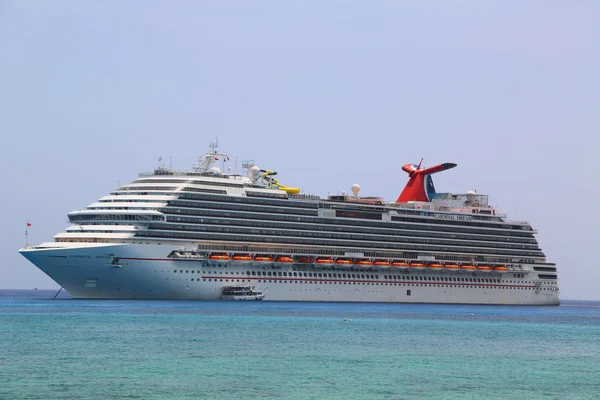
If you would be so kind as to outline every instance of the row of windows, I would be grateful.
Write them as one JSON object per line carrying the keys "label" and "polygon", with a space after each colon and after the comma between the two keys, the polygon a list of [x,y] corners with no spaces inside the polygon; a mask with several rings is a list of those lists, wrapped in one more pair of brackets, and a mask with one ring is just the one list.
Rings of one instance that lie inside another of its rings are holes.
{"label": "row of windows", "polygon": [[115,220],[138,221],[164,221],[164,216],[160,215],[151,215],[117,214],[103,214],[86,214],[68,215],[69,221],[72,222],[84,221],[105,220]]}
{"label": "row of windows", "polygon": [[211,185],[217,186],[236,187],[240,188],[244,186],[242,183],[234,182],[208,181],[194,180],[190,183],[196,184]]}
{"label": "row of windows", "polygon": [[99,199],[98,202],[103,203],[108,203],[117,202],[121,203],[125,202],[132,203],[153,203],[158,201],[159,202],[161,200],[151,199],[144,199],[136,198],[135,200],[129,199],[127,200],[122,198],[126,196],[125,194],[122,194],[118,197],[122,197],[120,198],[116,197],[118,198]]}
{"label": "row of windows", "polygon": [[206,201],[221,202],[240,203],[261,205],[274,206],[279,206],[310,209],[317,209],[319,206],[317,202],[286,200],[281,200],[261,198],[250,198],[242,196],[216,196],[196,194],[185,194],[179,198],[181,199],[198,200]]}
{"label": "row of windows", "polygon": [[292,215],[296,214],[299,215],[308,215],[317,216],[318,212],[316,210],[296,209],[291,209],[279,207],[251,205],[242,205],[219,202],[200,202],[180,200],[173,200],[169,202],[169,206],[183,207],[190,208],[212,209],[241,210],[253,212],[261,211],[270,213]]}
{"label": "row of windows", "polygon": [[173,191],[177,189],[177,187],[157,186],[139,186],[135,187],[129,186],[125,186],[118,189],[120,191],[138,191],[142,190],[153,191],[159,190],[160,191]]}
{"label": "row of windows", "polygon": [[137,180],[131,183],[144,183],[142,184],[151,183],[176,183],[181,184],[185,183],[189,184],[210,185],[215,186],[236,187],[240,188],[244,186],[242,183],[232,182],[205,181],[184,179],[179,180],[173,179],[146,179],[142,178]]}
{"label": "row of windows", "polygon": [[181,191],[193,192],[210,193],[221,194],[225,194],[228,193],[224,190],[214,189],[202,188],[184,187]]}
{"label": "row of windows", "polygon": [[[409,219],[403,221],[403,223],[398,222],[392,223],[387,222],[365,221],[353,221],[353,225],[385,227],[392,227],[404,229],[426,229],[436,231],[470,233],[481,235],[506,236],[522,238],[533,238],[533,231],[516,231],[497,229],[488,229],[450,224],[443,224],[443,221],[439,221],[440,225],[432,224],[431,219],[421,219],[407,220]],[[332,220],[337,224],[347,224],[347,221],[339,220]]]}
{"label": "row of windows", "polygon": [[[392,221],[407,222],[417,222],[446,225],[480,227],[495,230],[502,229],[520,231],[530,231],[531,227],[527,226],[493,222],[489,223],[481,222],[440,220],[433,218],[413,218],[409,215],[417,213],[421,216],[432,214],[430,211],[423,211],[405,210],[394,208],[392,210],[400,214],[406,214],[406,216],[392,216]],[[251,200],[258,200],[253,198],[234,196],[193,196],[183,195],[181,199],[207,200],[213,202],[224,203],[228,202],[237,203],[248,203],[275,206],[310,208],[340,208],[339,204],[330,204],[323,202],[318,203],[308,202],[298,202],[290,200],[281,200],[261,199],[257,202]],[[383,206],[380,207],[372,205],[344,204],[343,206],[346,211],[350,211],[361,212],[371,210],[381,213],[390,211],[390,208]],[[357,214],[357,218],[362,218],[361,214]]]}
{"label": "row of windows", "polygon": [[[502,281],[500,279],[490,278],[456,277],[417,276],[411,275],[383,275],[382,280],[393,280],[435,282],[456,282],[475,283],[518,284],[533,284],[533,281],[518,281],[514,280],[506,281]],[[368,279],[375,280],[379,279],[379,275],[367,274],[355,274],[303,272],[259,271],[246,271],[247,276],[288,277],[329,278],[360,279]],[[213,271],[210,270],[201,272],[205,274],[224,275],[230,274],[219,271]],[[243,275],[243,272],[232,273],[231,275]],[[194,274],[194,270],[185,270],[186,273],[190,272]],[[178,272],[183,273],[184,269]],[[177,269],[173,271],[177,274]]]}
{"label": "row of windows", "polygon": [[[455,288],[478,288],[504,290],[531,290],[536,292],[540,290],[551,291],[559,291],[558,287],[548,287],[540,288],[528,286],[491,286],[484,284],[477,285],[456,283],[447,284],[418,282],[404,283],[391,282],[389,283],[345,281],[340,282],[336,281],[322,281],[296,280],[292,279],[288,283],[305,284],[318,284],[349,285],[394,286],[424,287]],[[211,278],[203,278],[202,281],[217,282],[247,282],[243,279]],[[287,280],[270,279],[268,278],[259,279],[258,282],[279,283],[288,284]],[[411,290],[407,290],[407,295],[411,295]],[[195,280],[200,282],[200,277]],[[189,280],[194,281],[194,277]]]}
{"label": "row of windows", "polygon": [[[272,208],[241,206],[222,202],[218,203],[194,202],[186,202],[185,206],[189,210],[174,209],[170,207],[160,210],[166,212],[193,215],[205,215],[211,212],[210,209],[221,209],[232,210],[229,212],[221,212],[221,215],[227,216],[231,214],[239,218],[254,219],[262,219],[295,221],[312,223],[378,227],[396,229],[413,229],[439,231],[458,233],[469,233],[479,235],[510,236],[512,240],[527,240],[535,242],[532,231],[526,232],[504,231],[496,229],[487,229],[477,228],[469,229],[468,227],[448,225],[428,225],[432,221],[426,220],[422,223],[417,222],[395,223],[372,221],[355,220],[351,221],[342,219],[318,218],[314,212],[281,212],[286,210],[279,207],[275,212]],[[169,201],[169,206],[175,206],[179,205],[180,200]],[[313,215],[313,218],[293,215],[291,214],[304,215]],[[248,213],[235,212],[239,210],[248,211]],[[219,211],[213,211],[213,213],[219,213]]]}
{"label": "row of windows", "polygon": [[504,223],[483,223],[468,221],[456,220],[446,220],[431,218],[427,219],[421,218],[407,219],[406,217],[392,216],[392,221],[398,221],[402,222],[406,221],[425,222],[435,224],[442,224],[447,225],[449,221],[451,221],[453,225],[457,225],[498,229],[526,230],[531,230],[531,227],[522,225],[512,225]]}
{"label": "row of windows", "polygon": [[556,272],[556,268],[554,267],[542,267],[534,266],[534,271],[547,272]]}
{"label": "row of windows", "polygon": [[103,206],[95,207],[87,207],[86,210],[154,210],[153,208],[149,207],[140,206],[136,207],[125,207],[121,206],[105,205],[101,205]]}
{"label": "row of windows", "polygon": [[[211,216],[232,219],[269,221],[282,221],[295,222],[294,226],[303,223],[307,226],[329,230],[345,231],[368,232],[378,234],[382,233],[397,234],[406,234],[410,236],[418,236],[429,237],[433,235],[462,239],[471,239],[476,236],[480,240],[529,244],[538,245],[536,240],[531,234],[531,238],[522,238],[511,236],[503,236],[489,234],[474,230],[463,230],[449,229],[442,227],[436,227],[420,224],[365,223],[364,221],[352,221],[290,215],[282,215],[261,213],[195,209],[182,209],[167,207],[158,210],[168,215],[185,215],[191,215],[200,217]],[[189,222],[201,222],[201,218],[186,217]],[[250,222],[253,226],[257,223]],[[176,221],[177,219],[170,219]]]}
{"label": "row of windows", "polygon": [[[475,243],[484,247],[518,249],[539,250],[538,245],[512,243],[504,244],[502,243],[498,244],[492,239],[479,236],[472,236],[457,234],[452,234],[433,232],[424,232],[404,231],[391,229],[375,228],[367,228],[347,226],[340,226],[277,222],[255,221],[250,220],[185,217],[176,216],[178,217],[167,216],[167,222],[181,222],[195,224],[212,224],[226,226],[250,226],[258,228],[269,228],[295,230],[308,230],[326,232],[336,232],[366,234],[375,234],[377,239],[383,236],[389,236],[398,239],[400,235],[405,235],[409,237],[419,237],[439,239],[446,239],[453,243],[459,240],[467,240],[471,243]],[[414,243],[439,243],[434,240],[415,239]],[[412,241],[403,238],[402,241]]]}
{"label": "row of windows", "polygon": [[[214,267],[214,270],[174,270],[173,273],[191,273],[221,275],[229,275],[233,276],[238,275],[256,276],[291,277],[307,277],[330,278],[378,279],[381,275],[375,274],[349,273],[327,272],[316,272],[304,271],[294,272],[280,271],[281,267],[271,267],[272,271],[267,270],[255,271],[242,271],[226,270],[226,264],[221,271],[221,265],[216,265],[206,264],[205,267]],[[534,280],[503,280],[495,278],[441,276],[390,275],[384,274],[381,279],[388,280],[436,281],[453,282],[487,283],[518,284],[535,284]],[[524,278],[524,274],[518,273],[514,273],[513,278]],[[338,268],[339,271],[355,272],[357,271]],[[330,270],[336,270],[334,267]]]}
{"label": "row of windows", "polygon": [[[297,277],[332,278],[359,279],[368,279],[375,280],[379,279],[379,275],[375,274],[326,273],[306,272],[266,271],[246,271],[246,275],[250,276]],[[403,275],[383,275],[382,279],[387,280],[401,280],[424,281],[464,282],[493,283],[500,283],[500,279],[482,278],[456,277],[442,277]],[[219,271],[209,271],[201,271],[209,274],[224,275]],[[177,269],[173,271],[177,274]],[[179,271],[183,274],[183,269]],[[195,271],[191,270],[192,274]]]}
{"label": "row of windows", "polygon": [[[219,233],[242,234],[255,237],[272,236],[278,237],[311,238],[323,240],[323,244],[328,243],[335,245],[345,245],[345,243],[354,243],[358,245],[369,242],[376,243],[380,247],[379,243],[390,243],[396,248],[419,250],[426,246],[434,251],[439,249],[465,252],[472,252],[475,248],[479,253],[486,254],[513,255],[524,255],[542,257],[544,253],[524,250],[489,249],[482,247],[479,243],[467,242],[447,243],[446,241],[437,239],[418,239],[402,237],[377,236],[350,234],[288,230],[257,229],[253,228],[220,226],[216,225],[186,225],[152,224],[149,229],[176,231],[211,232]],[[502,244],[485,244],[489,247],[506,247]]]}
{"label": "row of windows", "polygon": [[190,181],[187,179],[179,179],[181,180],[173,179],[149,179],[141,178],[143,179],[138,179],[130,183],[135,184],[141,184],[158,183],[179,184],[187,183]]}
{"label": "row of windows", "polygon": [[273,192],[254,192],[246,190],[246,196],[250,197],[267,198],[287,198],[287,193],[278,190],[278,191],[273,190]]}
{"label": "row of windows", "polygon": [[[373,211],[380,214],[392,211],[398,214],[413,216],[423,216],[427,217],[439,214],[436,210],[419,210],[402,208],[371,204],[371,205],[343,202],[343,204],[338,204],[340,196],[330,196],[329,201],[331,202],[319,204],[321,208],[330,208],[332,209],[349,208],[353,211]],[[474,220],[498,222],[502,223],[503,221],[499,216],[491,215],[492,211],[490,210],[481,210],[473,209],[472,214],[468,214],[469,220]],[[439,211],[443,211],[442,206]],[[488,223],[484,226],[490,226]],[[342,195],[341,198],[346,199]],[[403,217],[395,217],[399,219]],[[477,211],[481,214],[476,214]],[[482,214],[489,214],[487,215],[480,215]],[[335,204],[331,204],[332,201]],[[357,218],[363,218],[362,216]]]}
{"label": "row of windows", "polygon": [[358,211],[352,210],[335,210],[335,216],[339,218],[352,218],[365,219],[378,220],[382,220],[382,212],[377,213],[373,212]]}
{"label": "row of windows", "polygon": [[[305,245],[343,247],[354,249],[394,249],[399,250],[412,249],[416,251],[423,250],[422,246],[418,246],[406,244],[386,243],[372,243],[365,241],[346,241],[319,239],[307,239],[295,237],[282,237],[260,236],[249,234],[244,235],[224,234],[200,233],[192,233],[172,231],[167,232],[163,231],[141,231],[136,233],[136,236],[143,237],[170,238],[177,238],[197,240],[221,240],[251,243],[275,243],[299,245]],[[466,251],[455,248],[445,247],[438,247],[428,251],[455,253],[464,253]],[[495,252],[478,249],[477,254],[499,255]],[[539,253],[527,254],[529,253],[518,253],[523,256],[540,257]],[[509,255],[515,252],[510,252],[506,251],[505,254]],[[470,257],[473,253],[466,253]]]}

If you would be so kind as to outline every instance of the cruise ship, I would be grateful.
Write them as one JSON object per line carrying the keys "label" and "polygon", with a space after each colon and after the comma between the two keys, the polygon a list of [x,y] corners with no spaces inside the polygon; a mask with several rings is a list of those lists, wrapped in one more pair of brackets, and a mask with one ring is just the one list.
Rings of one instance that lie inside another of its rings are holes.
{"label": "cruise ship", "polygon": [[559,291],[556,264],[548,262],[535,237],[537,232],[529,222],[511,220],[488,204],[488,196],[469,191],[463,194],[437,193],[431,175],[457,167],[452,162],[426,168],[411,163],[401,167],[408,175],[408,182],[396,200],[387,202],[380,198],[360,196],[360,185],[352,185],[349,192],[322,197],[301,193],[301,189],[283,185],[275,178],[276,172],[260,168],[251,161],[243,161],[240,174],[225,166],[234,162],[213,143],[206,154],[188,171],[175,171],[161,163],[153,172],[145,173],[83,209],[68,214],[70,226],[51,241],[19,249],[20,253],[76,298],[95,299],[173,299],[220,300],[231,287],[250,287],[264,295],[264,301],[319,301],[531,305],[559,305]]}

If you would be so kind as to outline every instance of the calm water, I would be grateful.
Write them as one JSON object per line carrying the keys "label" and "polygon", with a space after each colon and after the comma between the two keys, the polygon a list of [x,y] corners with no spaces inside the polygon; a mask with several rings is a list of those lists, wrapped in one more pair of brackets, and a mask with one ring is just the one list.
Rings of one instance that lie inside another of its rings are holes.
{"label": "calm water", "polygon": [[531,307],[242,302],[142,301],[86,301],[63,298],[51,301],[54,291],[1,291],[0,296],[0,399],[259,399],[559,399],[600,399],[600,302],[566,302],[560,307]]}

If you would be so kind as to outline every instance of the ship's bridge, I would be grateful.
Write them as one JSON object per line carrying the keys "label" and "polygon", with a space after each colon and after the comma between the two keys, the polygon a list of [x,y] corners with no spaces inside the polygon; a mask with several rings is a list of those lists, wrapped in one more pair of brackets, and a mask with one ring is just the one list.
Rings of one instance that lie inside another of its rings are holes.
{"label": "ship's bridge", "polygon": [[475,191],[470,191],[463,194],[441,193],[437,193],[432,201],[434,203],[442,203],[450,205],[459,206],[489,207],[488,199],[488,195],[477,194]]}

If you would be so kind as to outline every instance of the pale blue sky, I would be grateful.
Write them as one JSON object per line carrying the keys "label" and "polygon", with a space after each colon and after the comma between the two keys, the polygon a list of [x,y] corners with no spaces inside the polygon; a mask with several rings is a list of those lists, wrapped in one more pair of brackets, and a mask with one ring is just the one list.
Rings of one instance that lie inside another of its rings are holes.
{"label": "pale blue sky", "polygon": [[600,300],[600,270],[594,248],[599,243],[598,174],[600,83],[600,1],[280,1],[0,1],[0,136],[3,161],[1,206],[5,216],[0,235],[0,288],[53,288],[58,286],[16,252],[24,243],[25,220],[31,220],[30,243],[48,241],[67,226],[66,213],[88,205],[142,171],[153,170],[159,156],[172,157],[174,167],[185,168],[207,149],[210,140],[219,135],[221,149],[241,159],[253,159],[262,167],[277,170],[282,182],[322,196],[348,189],[352,183],[360,183],[363,193],[395,200],[407,180],[401,165],[424,157],[426,165],[455,161],[459,167],[436,176],[437,191],[463,192],[472,188],[490,195],[490,202],[513,218],[531,220],[547,258],[558,264],[563,298]]}

